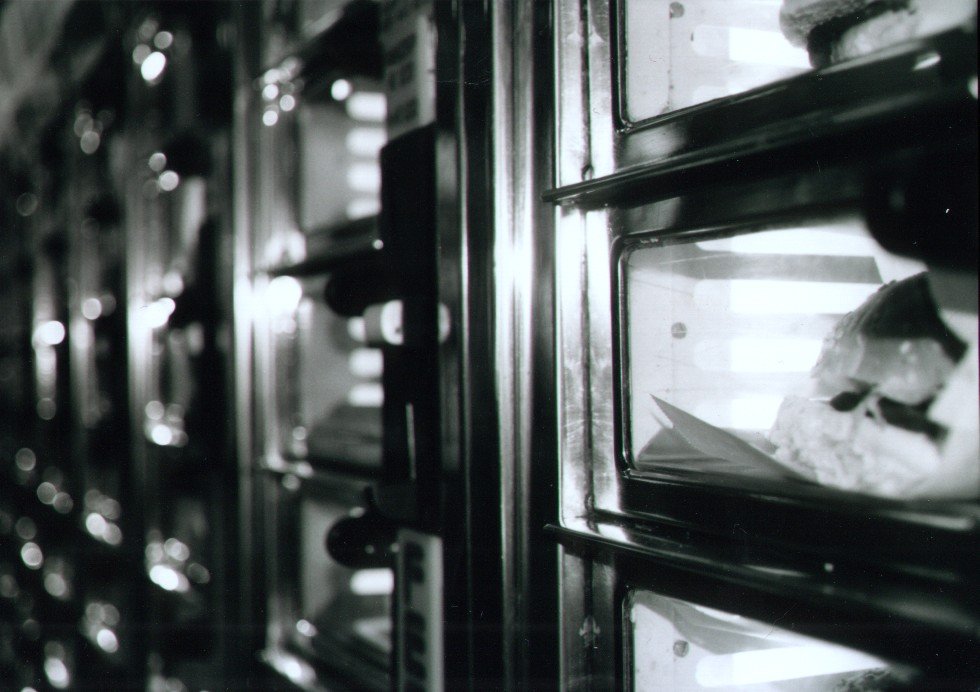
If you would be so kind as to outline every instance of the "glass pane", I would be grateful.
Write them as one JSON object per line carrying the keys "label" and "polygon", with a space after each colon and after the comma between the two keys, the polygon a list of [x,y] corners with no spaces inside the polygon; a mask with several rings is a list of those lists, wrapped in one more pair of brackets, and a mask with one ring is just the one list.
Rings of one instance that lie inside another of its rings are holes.
{"label": "glass pane", "polygon": [[339,79],[329,84],[330,96],[321,100],[299,98],[298,122],[300,162],[298,207],[300,228],[309,233],[377,214],[379,209],[380,181],[379,153],[386,140],[385,127],[385,99],[381,92],[359,88],[351,80]]}
{"label": "glass pane", "polygon": [[299,506],[299,568],[298,619],[295,624],[294,635],[297,642],[312,646],[329,662],[337,663],[329,657],[329,650],[341,647],[350,654],[373,661],[382,666],[386,665],[391,647],[391,596],[394,584],[393,569],[378,567],[355,569],[341,565],[333,560],[327,552],[325,541],[328,532],[338,522],[351,514],[353,508],[319,498],[304,497]]}
{"label": "glass pane", "polygon": [[370,348],[364,343],[363,318],[346,318],[333,313],[324,302],[325,278],[301,280],[283,275],[272,280],[269,287],[270,304],[274,313],[272,326],[275,340],[275,390],[280,450],[286,458],[344,462],[370,466],[381,466],[382,355],[379,349]]}
{"label": "glass pane", "polygon": [[735,475],[739,477],[815,483],[887,497],[973,497],[977,493],[976,281],[925,272],[922,264],[884,253],[857,222],[847,220],[663,245],[641,244],[623,256],[628,349],[629,425],[634,467],[638,469]]}
{"label": "glass pane", "polygon": [[711,100],[740,93],[818,67],[845,61],[917,37],[937,33],[970,19],[976,13],[976,3],[971,0],[952,0],[940,3],[915,3],[909,8],[895,8],[895,4],[876,3],[858,18],[854,9],[868,3],[786,3],[779,0],[624,0],[620,63],[624,97],[622,117],[632,123]]}
{"label": "glass pane", "polygon": [[628,619],[632,627],[632,690],[716,690],[816,692],[826,690],[875,690],[901,688],[908,684],[911,672],[863,652],[800,635],[766,623],[647,592],[634,592],[628,607]]}

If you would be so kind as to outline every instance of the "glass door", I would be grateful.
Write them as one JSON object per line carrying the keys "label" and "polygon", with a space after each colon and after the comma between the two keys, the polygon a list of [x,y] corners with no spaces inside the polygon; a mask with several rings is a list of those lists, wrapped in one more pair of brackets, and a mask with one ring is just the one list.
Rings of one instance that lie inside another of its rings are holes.
{"label": "glass door", "polygon": [[953,3],[928,11],[883,8],[877,15],[813,17],[790,3],[634,2],[556,2],[556,127],[555,187],[543,195],[555,205],[561,516],[553,529],[563,554],[564,681],[636,689],[665,684],[680,688],[807,685],[815,689],[962,683],[971,675],[965,651],[978,616],[969,595],[977,586],[970,567],[978,520],[977,323],[975,5]]}
{"label": "glass door", "polygon": [[250,436],[239,444],[255,502],[254,512],[241,518],[256,534],[251,550],[261,558],[246,578],[258,585],[256,616],[265,630],[257,643],[272,678],[305,689],[389,689],[391,682],[394,569],[394,529],[378,516],[367,490],[381,479],[385,361],[380,325],[371,306],[386,304],[395,297],[382,251],[379,223],[381,174],[380,153],[387,140],[379,6],[372,2],[265,2],[240,17],[256,40],[243,45],[243,60],[249,67],[240,87],[248,108],[238,122],[249,141],[239,143],[255,174],[240,181],[240,191],[248,203],[237,245],[238,293],[250,296],[236,305],[240,331],[239,382],[254,382],[254,394],[241,390],[239,404],[251,419]]}

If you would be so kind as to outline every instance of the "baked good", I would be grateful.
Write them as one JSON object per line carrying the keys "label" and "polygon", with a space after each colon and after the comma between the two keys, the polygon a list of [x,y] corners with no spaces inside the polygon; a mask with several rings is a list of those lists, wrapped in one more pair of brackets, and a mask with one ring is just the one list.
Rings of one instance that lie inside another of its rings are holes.
{"label": "baked good", "polygon": [[858,309],[844,316],[826,340],[812,374],[816,383],[812,397],[790,396],[783,401],[769,437],[775,448],[774,457],[791,468],[826,485],[893,498],[936,497],[976,497],[980,492],[980,461],[977,457],[978,406],[976,317],[974,312],[971,327],[956,333],[948,327],[932,297],[928,275],[923,273],[882,287]]}
{"label": "baked good", "polygon": [[937,33],[968,21],[976,15],[976,2],[971,0],[784,0],[780,13],[780,24],[784,34],[794,45],[807,47],[813,67],[822,67],[865,55],[910,39]]}

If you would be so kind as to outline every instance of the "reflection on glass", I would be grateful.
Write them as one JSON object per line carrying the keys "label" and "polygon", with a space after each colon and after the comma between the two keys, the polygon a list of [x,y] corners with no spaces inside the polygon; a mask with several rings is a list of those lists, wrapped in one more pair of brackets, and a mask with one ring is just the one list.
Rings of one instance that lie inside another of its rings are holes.
{"label": "reflection on glass", "polygon": [[936,34],[972,20],[977,11],[974,0],[945,0],[941,2],[792,2],[780,0],[624,0],[620,62],[624,98],[622,115],[628,122],[636,122],[672,111],[743,92],[798,74],[813,67],[822,67],[857,58],[915,38]]}
{"label": "reflection on glass", "polygon": [[808,637],[745,617],[646,592],[633,592],[628,605],[628,615],[632,628],[632,689],[637,690],[720,690],[816,692],[826,690],[867,690],[888,689],[908,682],[910,671],[889,664],[869,654]]}
{"label": "reflection on glass", "polygon": [[300,281],[291,277],[279,277],[269,284],[270,307],[276,308],[274,318],[276,373],[276,393],[281,453],[288,458],[339,462],[370,466],[380,466],[382,391],[381,387],[382,361],[380,351],[366,346],[361,337],[350,323],[358,319],[339,316],[328,309],[323,300],[325,278]]}
{"label": "reflection on glass", "polygon": [[791,45],[781,32],[779,24],[780,0],[695,0],[683,2],[664,0],[626,0],[624,10],[623,71],[625,120],[636,122],[668,112],[748,90],[807,70],[810,66],[806,50]]}
{"label": "reflection on glass", "polygon": [[354,569],[340,565],[331,558],[325,547],[325,537],[332,526],[349,515],[350,508],[323,501],[308,499],[301,504],[299,514],[301,541],[299,593],[299,617],[294,628],[301,641],[306,641],[322,652],[338,647],[374,661],[386,662],[391,646],[391,597],[394,586],[393,569],[375,567]]}
{"label": "reflection on glass", "polygon": [[642,470],[668,469],[701,474],[708,472],[755,478],[804,481],[889,497],[970,497],[977,485],[976,444],[976,358],[965,354],[976,349],[976,311],[957,307],[976,300],[976,288],[949,292],[950,280],[916,262],[888,255],[868,238],[859,221],[845,221],[656,246],[641,244],[627,250],[623,257],[630,408],[628,429],[635,468]]}

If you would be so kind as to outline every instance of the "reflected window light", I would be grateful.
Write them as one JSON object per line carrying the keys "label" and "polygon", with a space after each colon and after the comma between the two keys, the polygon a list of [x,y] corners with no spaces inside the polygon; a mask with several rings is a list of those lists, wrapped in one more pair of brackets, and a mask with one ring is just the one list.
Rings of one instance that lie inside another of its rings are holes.
{"label": "reflected window light", "polygon": [[818,314],[839,315],[854,309],[861,304],[879,288],[876,284],[766,280],[706,280],[698,283],[694,290],[694,303],[700,310],[719,311],[729,311],[740,314],[796,314],[811,315]]}
{"label": "reflected window light", "polygon": [[884,662],[870,655],[840,647],[827,644],[814,643],[809,645],[783,647],[727,654],[709,655],[698,661],[695,673],[696,682],[705,687],[736,687],[860,671],[885,667]]}
{"label": "reflected window light", "polygon": [[141,75],[146,82],[152,83],[159,79],[166,67],[167,59],[165,55],[157,50],[149,54],[142,62],[140,66],[140,71]]}
{"label": "reflected window light", "polygon": [[385,129],[376,127],[357,127],[348,132],[345,139],[346,148],[353,154],[357,156],[372,157],[376,157],[385,144],[387,139]]}
{"label": "reflected window light", "polygon": [[303,295],[303,288],[299,281],[293,277],[287,276],[279,276],[270,281],[266,292],[267,304],[270,310],[279,314],[290,314],[295,312],[298,308]]}
{"label": "reflected window light", "polygon": [[180,182],[180,176],[174,171],[170,170],[166,170],[161,173],[158,179],[158,183],[161,190],[167,192],[175,190],[178,186]]}
{"label": "reflected window light", "polygon": [[281,110],[285,112],[289,112],[295,109],[297,102],[295,97],[289,94],[285,94],[280,98],[279,102],[279,106]]}
{"label": "reflected window light", "polygon": [[50,346],[55,346],[61,344],[64,340],[66,336],[66,330],[64,324],[56,320],[50,320],[40,325],[37,329],[35,333],[36,340],[40,343]]}
{"label": "reflected window light", "polygon": [[371,92],[359,92],[350,96],[346,101],[346,112],[353,119],[365,122],[381,123],[385,121],[387,111],[385,95],[381,93]]}
{"label": "reflected window light", "polygon": [[279,115],[277,111],[273,109],[268,109],[263,113],[262,118],[263,124],[269,127],[271,127],[277,124],[279,119]]}
{"label": "reflected window light", "polygon": [[337,79],[331,84],[330,91],[332,98],[337,101],[343,101],[352,95],[353,88],[352,83],[345,79]]}
{"label": "reflected window light", "polygon": [[760,395],[740,396],[723,402],[713,401],[702,401],[693,410],[694,415],[719,427],[741,430],[767,430],[771,428],[783,399],[781,396]]}
{"label": "reflected window light", "polygon": [[969,81],[968,86],[968,90],[974,99],[978,99],[978,94],[980,94],[980,89],[978,89],[978,76],[974,75]]}
{"label": "reflected window light", "polygon": [[351,593],[361,596],[370,596],[389,595],[393,593],[394,581],[393,570],[381,568],[357,570],[351,577],[350,584]]}
{"label": "reflected window light", "polygon": [[361,192],[376,193],[380,191],[381,185],[381,171],[378,165],[371,163],[358,163],[351,166],[347,172],[347,181],[350,188],[355,191]]}

